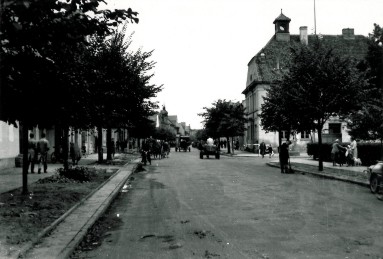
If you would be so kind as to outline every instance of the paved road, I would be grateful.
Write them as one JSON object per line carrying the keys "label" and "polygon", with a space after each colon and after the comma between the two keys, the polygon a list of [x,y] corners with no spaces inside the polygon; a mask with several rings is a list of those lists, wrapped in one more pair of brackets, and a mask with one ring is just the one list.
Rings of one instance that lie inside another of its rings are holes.
{"label": "paved road", "polygon": [[121,225],[116,229],[110,231],[103,243],[97,250],[91,251],[82,256],[96,258],[332,258],[383,258],[383,207],[381,202],[372,196],[367,188],[343,182],[328,180],[301,174],[289,175],[281,175],[278,169],[266,166],[266,158],[241,158],[223,157],[219,160],[211,159],[199,160],[197,150],[188,153],[171,153],[171,158],[158,161],[154,160],[151,166],[147,166],[147,171],[136,174],[129,192],[121,193],[108,216],[116,218],[118,214]]}

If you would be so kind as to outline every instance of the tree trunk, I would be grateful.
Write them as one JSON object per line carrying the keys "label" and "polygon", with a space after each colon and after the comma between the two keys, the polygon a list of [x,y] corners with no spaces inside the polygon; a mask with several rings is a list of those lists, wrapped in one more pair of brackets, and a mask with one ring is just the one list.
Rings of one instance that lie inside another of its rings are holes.
{"label": "tree trunk", "polygon": [[230,142],[230,138],[228,137],[226,137],[227,142],[226,140],[227,144],[228,154],[231,154]]}
{"label": "tree trunk", "polygon": [[111,142],[112,130],[109,126],[107,129],[106,135],[107,149],[107,160],[112,160],[112,144]]}
{"label": "tree trunk", "polygon": [[98,126],[97,128],[98,136],[97,151],[98,149],[98,162],[101,163],[103,162],[103,153],[102,144],[103,140],[102,135],[103,135],[102,132],[102,127]]}
{"label": "tree trunk", "polygon": [[381,156],[380,160],[383,161],[383,139],[381,139]]}
{"label": "tree trunk", "polygon": [[22,193],[23,195],[27,195],[28,193],[28,168],[29,164],[28,157],[28,128],[27,124],[20,122],[20,124],[22,135],[22,153],[23,157],[22,172]]}
{"label": "tree trunk", "polygon": [[322,126],[320,126],[317,128],[318,134],[318,149],[319,155],[318,153],[319,161],[319,165],[318,169],[319,171],[323,171],[323,159],[321,150],[322,148]]}
{"label": "tree trunk", "polygon": [[233,154],[235,153],[234,149],[235,151],[234,138],[233,136],[231,139],[232,155]]}
{"label": "tree trunk", "polygon": [[68,126],[64,126],[63,129],[63,140],[62,138],[63,151],[62,156],[63,154],[63,162],[64,170],[68,170],[69,166],[68,160],[69,146],[68,140],[69,132],[69,128]]}
{"label": "tree trunk", "polygon": [[278,149],[279,162],[281,166],[281,160],[280,151],[282,143],[282,139],[281,134],[282,136],[282,132],[280,129],[278,132],[278,140],[279,144]]}

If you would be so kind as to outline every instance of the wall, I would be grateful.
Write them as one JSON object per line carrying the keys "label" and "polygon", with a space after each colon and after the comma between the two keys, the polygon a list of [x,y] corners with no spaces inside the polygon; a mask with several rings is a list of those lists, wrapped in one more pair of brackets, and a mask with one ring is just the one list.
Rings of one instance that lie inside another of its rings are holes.
{"label": "wall", "polygon": [[19,143],[19,129],[15,127],[4,122],[0,121],[0,169],[14,167],[15,165],[15,159],[19,154],[20,150]]}

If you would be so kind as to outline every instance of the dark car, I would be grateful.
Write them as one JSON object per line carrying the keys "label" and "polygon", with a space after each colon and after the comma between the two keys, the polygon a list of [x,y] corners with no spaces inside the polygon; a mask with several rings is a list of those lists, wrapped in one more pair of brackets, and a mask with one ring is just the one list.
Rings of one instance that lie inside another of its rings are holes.
{"label": "dark car", "polygon": [[216,159],[220,159],[220,151],[218,146],[214,144],[203,144],[205,145],[200,145],[200,159],[203,159],[203,156],[206,156],[208,159],[210,155],[215,156]]}
{"label": "dark car", "polygon": [[379,161],[378,163],[369,167],[368,166],[367,172],[370,185],[370,189],[372,193],[378,193],[383,190],[383,161]]}

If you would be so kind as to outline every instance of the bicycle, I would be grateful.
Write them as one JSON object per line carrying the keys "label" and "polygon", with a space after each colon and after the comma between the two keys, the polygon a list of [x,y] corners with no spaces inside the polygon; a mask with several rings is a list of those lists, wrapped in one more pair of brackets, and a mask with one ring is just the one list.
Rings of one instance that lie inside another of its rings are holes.
{"label": "bicycle", "polygon": [[62,149],[60,148],[59,152],[58,150],[57,152],[55,147],[52,147],[55,149],[54,152],[52,152],[50,159],[51,157],[51,163],[56,163],[58,160],[61,164],[63,161]]}

